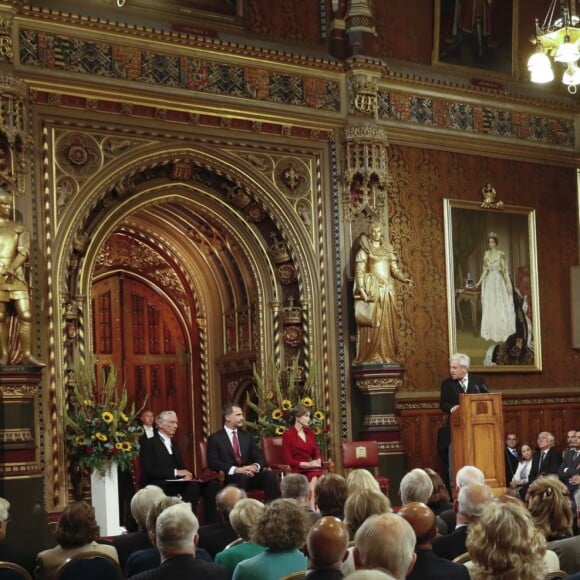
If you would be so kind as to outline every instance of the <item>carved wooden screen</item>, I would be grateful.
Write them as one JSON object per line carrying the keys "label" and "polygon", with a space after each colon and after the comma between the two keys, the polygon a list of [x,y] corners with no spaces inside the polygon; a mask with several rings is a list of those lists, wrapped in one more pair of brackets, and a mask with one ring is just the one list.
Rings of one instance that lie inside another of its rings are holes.
{"label": "carved wooden screen", "polygon": [[100,280],[93,285],[93,331],[95,358],[99,365],[114,364],[118,370],[119,384],[125,384],[130,401],[135,401],[137,407],[141,406],[147,395],[147,407],[152,409],[156,414],[163,410],[171,409],[177,412],[180,424],[176,437],[184,454],[189,457],[188,465],[194,467],[193,450],[192,399],[190,370],[186,362],[188,358],[185,354],[185,341],[182,327],[173,310],[166,300],[145,283],[126,275],[117,274]]}

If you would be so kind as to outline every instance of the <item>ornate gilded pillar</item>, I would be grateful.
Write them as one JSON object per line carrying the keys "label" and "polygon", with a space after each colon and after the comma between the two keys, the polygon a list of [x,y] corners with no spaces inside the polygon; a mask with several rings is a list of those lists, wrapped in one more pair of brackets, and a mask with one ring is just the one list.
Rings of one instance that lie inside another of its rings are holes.
{"label": "ornate gilded pillar", "polygon": [[394,294],[401,283],[412,283],[404,272],[404,265],[399,269],[394,251],[389,242],[388,184],[388,141],[385,129],[378,124],[378,82],[386,68],[381,61],[360,63],[353,59],[347,81],[349,100],[349,114],[344,133],[344,161],[342,207],[344,220],[350,228],[352,245],[353,306],[356,331],[356,352],[351,365],[354,438],[378,441],[381,458],[381,473],[396,480],[398,475],[404,471],[404,459],[398,419],[395,414],[395,394],[402,382],[404,367],[399,361],[397,349],[398,329]]}

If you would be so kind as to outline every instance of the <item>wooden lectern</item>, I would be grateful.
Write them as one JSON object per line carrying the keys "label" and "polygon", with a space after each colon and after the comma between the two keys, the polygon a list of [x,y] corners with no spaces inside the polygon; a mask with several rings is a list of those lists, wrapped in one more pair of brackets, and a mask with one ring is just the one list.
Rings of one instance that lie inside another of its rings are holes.
{"label": "wooden lectern", "polygon": [[457,470],[466,465],[473,465],[481,469],[485,476],[485,483],[491,487],[497,493],[504,493],[506,489],[503,426],[502,394],[498,393],[487,393],[483,394],[460,394],[459,399],[459,408],[450,416],[453,469],[453,482]]}

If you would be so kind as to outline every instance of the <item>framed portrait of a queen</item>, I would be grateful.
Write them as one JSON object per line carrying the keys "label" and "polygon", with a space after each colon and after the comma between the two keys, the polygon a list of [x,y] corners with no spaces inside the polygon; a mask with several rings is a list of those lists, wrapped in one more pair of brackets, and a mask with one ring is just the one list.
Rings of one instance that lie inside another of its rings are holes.
{"label": "framed portrait of a queen", "polygon": [[470,356],[472,370],[528,372],[537,371],[542,369],[539,301],[537,271],[535,213],[533,209],[500,204],[494,208],[487,208],[481,203],[445,199],[444,206],[447,276],[447,292],[450,353],[461,352]]}

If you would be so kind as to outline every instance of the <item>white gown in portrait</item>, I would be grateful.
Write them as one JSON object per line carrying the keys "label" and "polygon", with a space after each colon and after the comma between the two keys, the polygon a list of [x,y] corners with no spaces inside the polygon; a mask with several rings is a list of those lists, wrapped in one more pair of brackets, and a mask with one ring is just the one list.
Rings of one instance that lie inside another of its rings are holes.
{"label": "white gown in portrait", "polygon": [[484,269],[487,273],[482,282],[481,287],[482,318],[481,325],[481,337],[487,340],[492,340],[496,342],[504,342],[511,334],[515,333],[515,314],[511,283],[507,285],[504,277],[505,267],[504,253],[498,250],[492,253],[488,249],[484,256]]}

